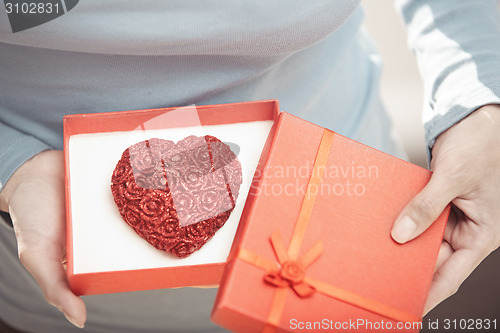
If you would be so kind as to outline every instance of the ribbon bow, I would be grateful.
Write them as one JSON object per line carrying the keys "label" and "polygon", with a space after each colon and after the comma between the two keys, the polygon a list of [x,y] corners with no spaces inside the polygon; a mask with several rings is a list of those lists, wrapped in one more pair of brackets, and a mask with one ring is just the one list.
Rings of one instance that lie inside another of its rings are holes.
{"label": "ribbon bow", "polygon": [[290,260],[290,256],[286,251],[281,236],[277,230],[271,236],[270,240],[279,263],[279,270],[274,270],[270,271],[264,276],[264,280],[269,284],[274,286],[283,288],[290,287],[302,298],[310,297],[316,292],[316,288],[305,281],[306,271],[309,266],[320,257],[323,251],[323,246],[321,241],[316,242],[314,246],[309,249],[304,255],[297,260]]}

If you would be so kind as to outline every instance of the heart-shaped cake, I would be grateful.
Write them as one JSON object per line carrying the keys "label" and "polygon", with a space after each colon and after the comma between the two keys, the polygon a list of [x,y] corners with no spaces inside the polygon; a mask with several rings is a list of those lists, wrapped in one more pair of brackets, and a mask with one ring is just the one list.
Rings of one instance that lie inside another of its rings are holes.
{"label": "heart-shaped cake", "polygon": [[190,135],[177,143],[167,140],[154,138],[136,143],[125,150],[116,166],[112,176],[111,190],[115,202],[124,221],[133,228],[135,232],[155,247],[182,258],[201,248],[226,222],[235,206],[242,179],[241,165],[236,156],[229,146],[213,136],[196,137]]}

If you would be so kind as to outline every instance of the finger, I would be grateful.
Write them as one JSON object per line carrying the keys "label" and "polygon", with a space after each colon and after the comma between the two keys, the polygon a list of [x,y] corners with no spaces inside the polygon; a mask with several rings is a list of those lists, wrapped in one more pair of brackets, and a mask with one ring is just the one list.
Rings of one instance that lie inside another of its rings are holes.
{"label": "finger", "polygon": [[58,308],[73,325],[82,328],[86,320],[86,310],[85,305],[82,299],[74,294],[70,289],[60,256],[52,254],[58,252],[40,248],[28,248],[24,249],[20,244],[19,258],[25,267],[36,280],[40,286],[48,303]]}
{"label": "finger", "polygon": [[424,315],[426,314],[442,301],[456,293],[459,287],[463,282],[484,258],[483,258],[479,252],[469,249],[461,249],[454,252],[439,268],[434,275],[424,310]]}
{"label": "finger", "polygon": [[465,221],[465,218],[463,214],[456,206],[452,205],[444,232],[443,239],[449,243],[451,243],[452,237],[452,235],[459,222],[459,220]]}
{"label": "finger", "polygon": [[421,192],[417,194],[403,210],[394,223],[391,235],[394,240],[399,243],[405,243],[415,238],[425,231],[440,215],[449,203],[458,195],[450,184],[446,182],[436,172],[429,182]]}
{"label": "finger", "polygon": [[434,274],[442,265],[442,264],[448,260],[454,252],[453,248],[452,247],[447,241],[443,240],[441,244],[436,263],[434,270]]}
{"label": "finger", "polygon": [[457,212],[455,211],[456,207],[453,206],[451,210],[450,209],[450,214],[446,225],[444,233],[444,237],[438,253],[438,256],[434,270],[435,273],[447,259],[453,254],[455,250],[453,248],[450,243],[452,234],[456,227],[458,222]]}

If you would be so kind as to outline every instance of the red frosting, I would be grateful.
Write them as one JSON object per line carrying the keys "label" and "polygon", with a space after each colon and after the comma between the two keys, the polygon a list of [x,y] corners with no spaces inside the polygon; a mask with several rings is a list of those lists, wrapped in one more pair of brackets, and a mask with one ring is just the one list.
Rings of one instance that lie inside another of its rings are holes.
{"label": "red frosting", "polygon": [[189,136],[178,142],[154,138],[137,143],[125,150],[112,175],[111,191],[123,219],[142,237],[158,249],[166,251],[179,257],[186,257],[203,246],[226,222],[234,208],[242,180],[241,165],[229,146],[212,136],[199,137]]}

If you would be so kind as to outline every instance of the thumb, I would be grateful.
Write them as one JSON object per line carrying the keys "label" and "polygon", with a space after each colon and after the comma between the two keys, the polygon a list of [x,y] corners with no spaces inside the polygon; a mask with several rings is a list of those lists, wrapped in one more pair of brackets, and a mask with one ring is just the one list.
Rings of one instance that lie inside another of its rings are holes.
{"label": "thumb", "polygon": [[28,249],[21,246],[19,253],[20,260],[33,277],[36,279],[43,292],[44,296],[48,303],[59,309],[72,324],[78,327],[83,328],[86,318],[86,308],[83,300],[72,292],[69,286],[66,275],[60,256],[51,256],[51,251],[47,249],[38,249],[32,248]]}
{"label": "thumb", "polygon": [[438,173],[434,173],[429,182],[421,192],[417,194],[403,210],[398,217],[395,222],[392,229],[391,235],[394,240],[399,243],[405,243],[415,238],[424,232],[440,215],[446,207],[457,195],[456,190],[452,187],[455,185],[447,181]]}

